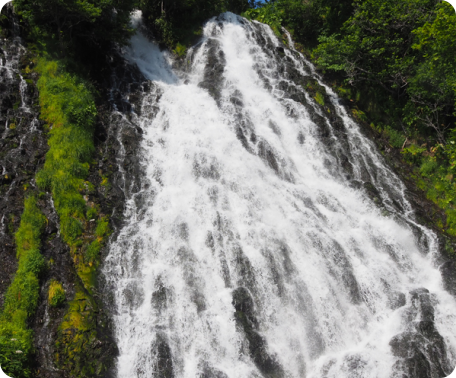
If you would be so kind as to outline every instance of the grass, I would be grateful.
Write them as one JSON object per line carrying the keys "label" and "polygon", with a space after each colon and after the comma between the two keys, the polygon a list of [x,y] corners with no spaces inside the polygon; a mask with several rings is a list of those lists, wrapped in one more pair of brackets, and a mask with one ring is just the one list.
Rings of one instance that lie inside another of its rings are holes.
{"label": "grass", "polygon": [[455,145],[450,143],[445,146],[441,145],[436,145],[428,150],[426,147],[418,146],[413,144],[402,151],[405,160],[416,167],[418,185],[426,194],[427,198],[434,202],[438,206],[445,211],[446,217],[446,225],[439,225],[442,229],[452,236],[456,236],[456,184],[455,180],[456,176],[456,149]]}
{"label": "grass", "polygon": [[[93,187],[86,179],[95,149],[93,141],[94,126],[97,113],[90,85],[76,76],[69,74],[60,66],[58,61],[51,61],[41,57],[36,69],[41,75],[37,83],[40,94],[41,116],[50,126],[48,143],[50,148],[46,155],[46,159],[43,169],[37,174],[36,181],[40,189],[51,191],[55,207],[60,219],[61,233],[64,240],[70,247],[78,272],[88,270],[81,255],[84,245],[88,243],[84,234],[88,227],[88,220],[97,218],[97,211],[89,206],[83,195],[89,195]],[[83,283],[86,289],[90,292],[92,288],[91,279]]]}
{"label": "grass", "polygon": [[26,322],[34,313],[38,303],[40,286],[39,281],[40,276],[46,268],[46,263],[40,252],[42,231],[46,223],[46,219],[37,206],[35,197],[31,196],[25,199],[25,204],[19,228],[15,235],[15,240],[19,262],[19,267],[11,284],[6,293],[3,307],[0,317],[0,364],[5,373],[16,378],[23,377],[28,378],[32,374],[29,364],[33,349],[33,335]]}
{"label": "grass", "polygon": [[[40,75],[37,85],[40,95],[41,117],[49,127],[49,148],[43,169],[37,174],[36,179],[39,190],[51,191],[56,211],[60,219],[60,229],[63,240],[70,246],[70,251],[80,282],[76,282],[75,297],[68,301],[65,315],[60,326],[56,343],[58,351],[55,356],[58,367],[67,371],[71,376],[86,377],[104,368],[101,362],[91,354],[91,346],[97,342],[97,305],[93,297],[96,280],[97,268],[100,262],[99,251],[110,232],[108,218],[101,215],[96,204],[89,201],[89,195],[93,193],[95,187],[86,180],[95,150],[94,141],[94,130],[97,112],[94,100],[94,91],[90,84],[77,75],[69,73],[63,62],[41,57],[35,69]],[[51,306],[62,306],[67,298],[60,282],[52,281],[48,293],[48,300]],[[95,230],[91,225],[93,220],[97,220]]]}

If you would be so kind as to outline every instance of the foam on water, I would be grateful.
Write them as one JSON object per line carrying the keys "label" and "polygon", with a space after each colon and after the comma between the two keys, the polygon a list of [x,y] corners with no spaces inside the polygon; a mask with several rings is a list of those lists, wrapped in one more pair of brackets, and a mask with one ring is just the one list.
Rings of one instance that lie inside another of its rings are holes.
{"label": "foam on water", "polygon": [[[222,377],[237,378],[270,377],[251,355],[245,333],[235,316],[232,293],[237,287],[245,287],[253,298],[258,333],[266,342],[266,353],[281,366],[281,377],[341,377],[391,378],[398,358],[391,353],[390,339],[411,329],[421,315],[410,293],[413,289],[428,288],[435,315],[435,327],[445,340],[447,369],[456,365],[456,301],[443,288],[442,279],[434,260],[438,250],[435,234],[416,223],[402,183],[387,166],[344,109],[331,89],[325,86],[345,130],[346,144],[333,132],[331,149],[323,142],[310,113],[325,114],[305,91],[291,83],[267,50],[281,45],[268,27],[227,13],[205,24],[203,42],[188,54],[189,72],[174,74],[168,58],[138,30],[125,57],[136,65],[153,84],[142,100],[140,116],[135,121],[143,129],[141,190],[128,198],[125,226],[111,247],[103,272],[114,288],[116,311],[114,315],[115,331],[120,353],[117,362],[118,377]],[[316,77],[309,62],[293,50],[283,50],[290,66],[303,77]],[[366,181],[366,176],[377,189],[383,207],[379,207],[354,181]],[[353,172],[349,177],[342,173],[338,152],[344,147]],[[287,82],[307,100],[307,105],[289,98],[282,82]],[[208,90],[207,76],[220,87]],[[394,306],[395,298],[406,298],[406,302]],[[217,72],[214,60],[224,67]]]}

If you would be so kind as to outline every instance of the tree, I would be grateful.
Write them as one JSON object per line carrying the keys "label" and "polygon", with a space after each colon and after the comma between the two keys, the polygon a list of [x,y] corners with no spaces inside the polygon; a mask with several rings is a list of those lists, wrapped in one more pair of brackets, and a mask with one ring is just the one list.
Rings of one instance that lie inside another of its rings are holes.
{"label": "tree", "polygon": [[[445,131],[454,126],[456,114],[456,61],[455,57],[456,47],[456,13],[450,4],[445,1],[437,5],[435,19],[412,31],[416,38],[416,43],[411,47],[423,57],[422,61],[419,65],[414,76],[410,78],[407,92],[410,98],[405,110],[405,119],[411,125],[420,123],[435,130],[439,142],[445,144],[446,140]],[[452,135],[455,140],[456,135]]]}
{"label": "tree", "polygon": [[127,43],[132,31],[129,25],[130,13],[136,5],[136,1],[114,0],[13,0],[15,11],[32,27],[36,27],[57,37],[62,50],[66,50],[69,44],[74,44],[94,49],[103,49],[112,42]]}
{"label": "tree", "polygon": [[156,37],[170,47],[174,47],[177,42],[187,44],[193,42],[192,37],[206,20],[223,12],[230,11],[238,14],[243,12],[254,5],[254,0],[141,0],[140,7],[147,24],[155,31]]}
{"label": "tree", "polygon": [[349,83],[353,85],[367,82],[380,87],[397,99],[405,96],[408,83],[408,79],[413,72],[417,54],[412,48],[414,36],[412,31],[428,22],[432,16],[432,12],[436,4],[436,0],[370,0],[362,1],[356,0],[355,5],[355,14],[346,21],[338,34],[319,37],[320,44],[314,53],[318,63],[322,68],[335,71],[345,71]]}

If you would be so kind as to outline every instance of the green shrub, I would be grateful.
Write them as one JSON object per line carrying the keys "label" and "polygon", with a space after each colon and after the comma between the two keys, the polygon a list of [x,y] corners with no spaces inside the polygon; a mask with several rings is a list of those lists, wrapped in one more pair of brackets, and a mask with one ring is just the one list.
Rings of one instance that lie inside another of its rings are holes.
{"label": "green shrub", "polygon": [[324,106],[325,103],[323,95],[319,92],[317,92],[315,98],[315,99],[319,105]]}
{"label": "green shrub", "polygon": [[438,167],[438,163],[436,161],[432,160],[425,160],[422,164],[420,168],[420,171],[421,175],[427,177],[431,175],[435,172]]}
{"label": "green shrub", "polygon": [[47,267],[46,261],[45,261],[44,257],[40,254],[39,250],[33,249],[32,248],[22,260],[20,264],[24,266],[25,271],[33,273],[36,277],[40,277]]}
{"label": "green shrub", "polygon": [[101,248],[101,244],[99,240],[95,240],[87,247],[86,256],[85,254],[87,263],[92,263],[98,260],[99,254],[99,252]]}
{"label": "green shrub", "polygon": [[386,126],[383,130],[383,135],[385,135],[389,140],[390,145],[396,148],[400,148],[402,147],[404,143],[406,138],[401,133],[394,129],[389,126]]}
{"label": "green shrub", "polygon": [[50,306],[55,307],[59,307],[63,305],[66,299],[66,296],[65,291],[61,283],[55,280],[52,280],[49,287],[48,294],[48,302]]}
{"label": "green shrub", "polygon": [[422,155],[426,150],[426,148],[420,147],[414,144],[413,144],[408,147],[403,149],[401,152],[403,155],[405,160],[413,164],[419,164],[422,160]]}
{"label": "green shrub", "polygon": [[109,222],[108,217],[104,217],[99,220],[98,220],[97,224],[96,233],[97,237],[102,238],[105,236],[109,235],[110,231],[109,226]]}
{"label": "green shrub", "polygon": [[94,208],[89,208],[87,211],[86,216],[88,220],[91,220],[96,218],[98,213],[96,209]]}
{"label": "green shrub", "polygon": [[31,377],[31,369],[28,368],[29,362],[29,358],[32,347],[32,335],[30,330],[26,330],[20,325],[5,321],[0,319],[0,365],[6,374],[12,377],[22,377],[27,378]]}

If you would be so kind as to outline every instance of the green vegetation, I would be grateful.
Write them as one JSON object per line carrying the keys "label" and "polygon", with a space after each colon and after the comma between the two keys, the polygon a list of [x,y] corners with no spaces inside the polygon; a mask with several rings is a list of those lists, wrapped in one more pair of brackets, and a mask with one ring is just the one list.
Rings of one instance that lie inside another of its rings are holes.
{"label": "green vegetation", "polygon": [[41,234],[46,223],[46,219],[39,209],[35,197],[31,196],[25,199],[25,205],[19,228],[15,235],[15,240],[19,262],[19,266],[13,281],[6,294],[2,311],[0,315],[0,364],[7,375],[18,377],[30,377],[32,373],[29,364],[33,349],[33,337],[32,332],[27,325],[27,321],[34,313],[38,303],[39,295],[39,278],[46,268],[46,263],[39,251],[41,247]]}
{"label": "green vegetation", "polygon": [[59,307],[63,305],[66,299],[66,296],[65,291],[61,283],[55,280],[51,280],[48,292],[48,302],[50,306],[55,307]]}
{"label": "green vegetation", "polygon": [[250,8],[241,15],[250,20],[254,19],[258,21],[269,25],[277,36],[281,37],[282,33],[281,29],[283,20],[284,13],[284,9],[280,9],[280,4],[276,2],[269,2],[259,8]]}
{"label": "green vegetation", "polygon": [[266,24],[270,25],[276,34],[282,34],[281,27],[284,26],[294,37],[297,42],[303,44],[307,47],[315,47],[317,44],[318,37],[328,35],[338,31],[343,24],[353,12],[352,0],[313,0],[309,1],[291,0],[269,0],[257,7],[248,10],[242,15],[248,18],[255,19]]}
{"label": "green vegetation", "polygon": [[[94,152],[94,128],[97,112],[93,96],[93,89],[88,82],[75,75],[67,72],[62,62],[42,57],[35,68],[41,74],[37,84],[40,94],[41,117],[49,126],[49,149],[43,169],[36,176],[37,185],[42,190],[51,191],[55,207],[60,219],[60,228],[63,239],[70,246],[70,250],[81,284],[77,283],[75,299],[69,301],[69,307],[59,330],[57,344],[60,351],[56,357],[59,366],[78,376],[87,376],[104,369],[101,362],[87,357],[88,345],[92,345],[97,339],[95,315],[97,308],[93,295],[97,268],[99,264],[99,252],[105,239],[109,234],[109,222],[107,218],[100,215],[96,204],[88,200],[94,189],[93,185],[86,180]],[[49,303],[54,306],[61,305],[65,299],[65,292],[59,283],[52,282],[49,291]],[[98,218],[96,230],[92,230],[90,221]]]}
{"label": "green vegetation", "polygon": [[92,0],[42,0],[38,1],[26,0],[13,0],[14,6],[16,11],[28,27],[30,35],[33,39],[43,42],[43,37],[50,37],[58,42],[62,54],[81,55],[82,60],[92,59],[101,55],[109,49],[113,43],[126,43],[133,32],[129,23],[130,13],[137,5],[137,1],[109,0],[100,1]]}
{"label": "green vegetation", "polygon": [[140,0],[139,7],[142,10],[144,19],[148,25],[155,33],[163,44],[174,50],[177,55],[183,56],[186,47],[190,46],[201,34],[201,26],[206,20],[223,12],[230,11],[240,14],[249,8],[254,6],[254,0],[171,0],[167,1],[157,0]]}
{"label": "green vegetation", "polygon": [[93,138],[93,128],[97,112],[89,86],[81,80],[59,69],[59,63],[42,58],[39,62],[36,69],[41,75],[37,85],[40,92],[41,117],[51,126],[50,136],[48,142],[50,149],[46,156],[46,161],[43,169],[37,174],[36,181],[40,189],[51,191],[60,220],[63,239],[72,247],[80,247],[81,241],[77,239],[82,235],[86,219],[87,205],[82,193],[87,192],[88,185],[84,180],[87,176],[90,162],[94,151]]}

